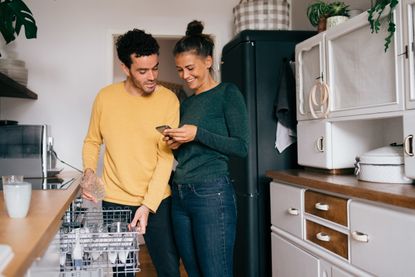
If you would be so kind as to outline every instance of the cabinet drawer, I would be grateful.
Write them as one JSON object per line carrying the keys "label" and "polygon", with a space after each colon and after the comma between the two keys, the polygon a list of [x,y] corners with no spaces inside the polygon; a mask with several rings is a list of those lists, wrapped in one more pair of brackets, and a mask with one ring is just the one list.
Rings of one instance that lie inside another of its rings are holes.
{"label": "cabinet drawer", "polygon": [[345,234],[332,229],[314,222],[306,220],[306,239],[346,259],[348,259],[348,235]]}
{"label": "cabinet drawer", "polygon": [[299,188],[292,186],[272,182],[270,190],[271,200],[271,224],[300,238],[302,237],[303,207],[302,209],[303,195],[304,189]]}
{"label": "cabinet drawer", "polygon": [[347,204],[348,200],[343,198],[333,196],[317,192],[307,190],[305,193],[305,210],[306,212],[339,224],[348,227]]}

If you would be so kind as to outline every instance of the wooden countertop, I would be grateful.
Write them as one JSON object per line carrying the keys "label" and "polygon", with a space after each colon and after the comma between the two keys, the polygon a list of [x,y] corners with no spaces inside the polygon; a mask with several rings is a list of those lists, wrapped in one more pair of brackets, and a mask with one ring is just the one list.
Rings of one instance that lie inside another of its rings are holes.
{"label": "wooden countertop", "polygon": [[294,170],[269,171],[265,174],[269,177],[278,182],[286,182],[308,188],[312,188],[334,193],[340,194],[354,198],[364,199],[406,208],[415,209],[415,185],[411,184],[402,184],[376,183],[360,181],[353,175],[332,175],[325,173],[302,169],[296,169]]}
{"label": "wooden countertop", "polygon": [[67,190],[33,190],[29,212],[25,218],[21,219],[11,219],[8,215],[5,206],[3,192],[0,193],[0,244],[7,244],[11,246],[14,254],[14,256],[3,271],[2,274],[7,277],[23,276],[30,267],[36,258],[41,257],[58,230],[60,225],[60,219],[78,192],[79,188],[80,174],[73,172],[58,175],[62,177],[72,177],[77,178]]}

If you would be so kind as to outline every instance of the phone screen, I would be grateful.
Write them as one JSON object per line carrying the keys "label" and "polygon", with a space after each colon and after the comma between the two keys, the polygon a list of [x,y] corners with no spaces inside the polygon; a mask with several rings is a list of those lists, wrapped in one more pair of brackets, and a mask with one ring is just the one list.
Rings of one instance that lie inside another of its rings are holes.
{"label": "phone screen", "polygon": [[166,129],[170,129],[171,127],[167,125],[160,125],[162,126],[157,126],[156,129],[158,131],[161,133],[164,133],[162,132]]}

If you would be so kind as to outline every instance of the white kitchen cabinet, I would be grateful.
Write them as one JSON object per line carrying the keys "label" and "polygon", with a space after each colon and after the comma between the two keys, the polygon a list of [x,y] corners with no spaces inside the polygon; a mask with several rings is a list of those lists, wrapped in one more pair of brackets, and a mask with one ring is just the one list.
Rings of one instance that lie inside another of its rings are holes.
{"label": "white kitchen cabinet", "polygon": [[414,261],[415,253],[415,214],[413,211],[399,210],[377,206],[370,204],[357,201],[352,201],[350,207],[351,240],[350,244],[351,252],[351,264],[380,277],[385,276],[415,276],[415,265]]}
{"label": "white kitchen cabinet", "polygon": [[403,7],[403,17],[404,39],[404,44],[406,48],[407,53],[407,57],[405,67],[405,77],[406,93],[405,97],[406,101],[406,109],[415,109],[415,51],[414,47],[415,35],[415,0],[404,0],[402,5]]}
{"label": "white kitchen cabinet", "polygon": [[414,141],[415,137],[415,110],[413,111],[407,111],[404,116],[404,122],[403,126],[404,132],[404,157],[405,175],[410,178],[415,179],[415,154],[414,156],[415,149],[415,145]]}
{"label": "white kitchen cabinet", "polygon": [[299,238],[302,238],[303,222],[303,197],[304,189],[272,182],[270,186],[271,204],[271,224],[288,232]]}
{"label": "white kitchen cabinet", "polygon": [[[297,113],[297,120],[313,119],[310,110],[310,92],[316,81],[324,81],[329,87],[329,111],[328,118],[363,114],[382,113],[393,111],[402,111],[404,107],[404,82],[403,78],[404,64],[404,55],[400,55],[403,51],[400,18],[401,11],[399,5],[395,12],[396,32],[387,52],[384,51],[384,40],[387,34],[386,28],[381,28],[378,34],[371,34],[366,12],[359,15],[337,26],[304,41],[296,46]],[[318,118],[324,118],[324,108],[318,104],[315,108]],[[315,97],[320,97],[318,90]]]}
{"label": "white kitchen cabinet", "polygon": [[323,260],[320,260],[320,273],[319,277],[354,277],[357,275],[354,275],[339,268]]}
{"label": "white kitchen cabinet", "polygon": [[272,277],[319,277],[319,260],[315,257],[309,253],[301,249],[274,233],[271,234],[272,252]]}
{"label": "white kitchen cabinet", "polygon": [[[296,48],[296,62],[298,138],[298,161],[300,165],[328,169],[352,168],[355,156],[374,149],[395,142],[399,144],[405,141],[408,149],[413,151],[413,139],[415,116],[411,111],[415,109],[415,0],[403,0],[397,5],[393,16],[396,24],[396,30],[388,50],[384,51],[385,38],[387,34],[386,28],[381,28],[378,34],[371,34],[366,12],[298,44]],[[320,90],[311,89],[319,77],[329,87],[328,114],[324,114],[325,108],[322,104]],[[409,154],[405,154],[405,174],[411,178],[415,178],[415,158]],[[385,120],[382,129],[370,126],[374,119]],[[342,121],[358,125],[354,134],[349,133],[350,128],[344,126]],[[399,118],[400,122],[390,126],[388,117]],[[336,135],[336,129],[344,129],[345,137]],[[317,110],[313,116],[309,105]],[[399,130],[395,127],[406,125]],[[361,131],[367,126],[368,132]],[[360,120],[368,123],[360,124]],[[314,95],[311,91],[318,91]],[[314,106],[313,101],[318,103]]]}
{"label": "white kitchen cabinet", "polygon": [[[347,250],[339,252],[347,253],[349,236],[347,235],[348,225],[344,220],[347,214],[348,199],[306,190],[300,187],[289,184],[282,184],[274,181],[270,183],[271,189],[270,198],[271,204],[271,224],[272,277],[348,277],[354,276],[365,277],[372,276],[355,267],[351,266],[345,255],[338,255],[337,249],[344,248]],[[330,226],[337,230],[340,235],[341,231],[346,240],[341,243],[340,247],[337,247],[339,241],[335,235],[331,234],[333,247],[326,247],[325,243],[319,244],[310,240],[310,236],[306,234],[304,222],[311,220],[319,223],[327,225],[330,220]],[[328,205],[327,214],[320,210],[320,206],[312,201],[318,200],[320,205]],[[307,208],[309,204],[317,207],[316,213]],[[302,223],[296,222],[301,218]],[[311,195],[303,197],[305,193]],[[295,214],[291,216],[291,211]],[[297,211],[301,213],[297,215]]]}
{"label": "white kitchen cabinet", "polygon": [[383,132],[385,126],[383,122],[379,120],[363,120],[347,121],[331,122],[327,120],[307,120],[305,121],[299,121],[297,126],[298,144],[298,164],[305,166],[329,169],[350,168],[354,167],[355,158],[360,155],[368,151],[385,145],[385,138],[378,135]]}
{"label": "white kitchen cabinet", "polygon": [[299,121],[297,126],[298,150],[298,161],[299,165],[322,168],[333,168],[332,155],[332,146],[331,123],[323,120],[311,120],[309,121]]}
{"label": "white kitchen cabinet", "polygon": [[[296,45],[296,80],[297,102],[297,120],[311,119],[313,118],[310,111],[309,102],[310,92],[315,83],[321,80],[326,81],[325,62],[325,56],[324,39],[325,33],[321,33]],[[321,110],[315,112],[320,112],[321,115]]]}
{"label": "white kitchen cabinet", "polygon": [[331,274],[332,272],[331,277],[351,277],[355,276],[339,268],[333,266],[331,269],[332,269]]}
{"label": "white kitchen cabinet", "polygon": [[400,111],[404,110],[403,69],[404,56],[398,55],[403,52],[400,28],[401,24],[397,21],[400,17],[400,5],[395,10],[396,31],[388,50],[384,52],[384,40],[387,35],[387,29],[382,27],[378,34],[371,34],[366,12],[328,30],[325,37],[327,83],[330,89],[330,117],[348,116],[360,114],[368,114],[395,111]]}

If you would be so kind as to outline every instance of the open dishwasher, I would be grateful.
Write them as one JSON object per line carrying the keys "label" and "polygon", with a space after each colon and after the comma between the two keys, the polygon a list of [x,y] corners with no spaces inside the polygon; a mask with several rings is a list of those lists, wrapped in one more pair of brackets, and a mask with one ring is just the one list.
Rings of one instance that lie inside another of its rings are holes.
{"label": "open dishwasher", "polygon": [[133,276],[140,271],[139,265],[139,250],[138,233],[134,231],[128,231],[128,225],[132,219],[132,212],[127,209],[105,209],[94,207],[81,207],[78,202],[73,204],[65,213],[62,219],[62,223],[60,229],[55,238],[51,243],[44,257],[33,265],[28,276],[60,276],[64,277],[71,276],[93,277],[110,276]]}

